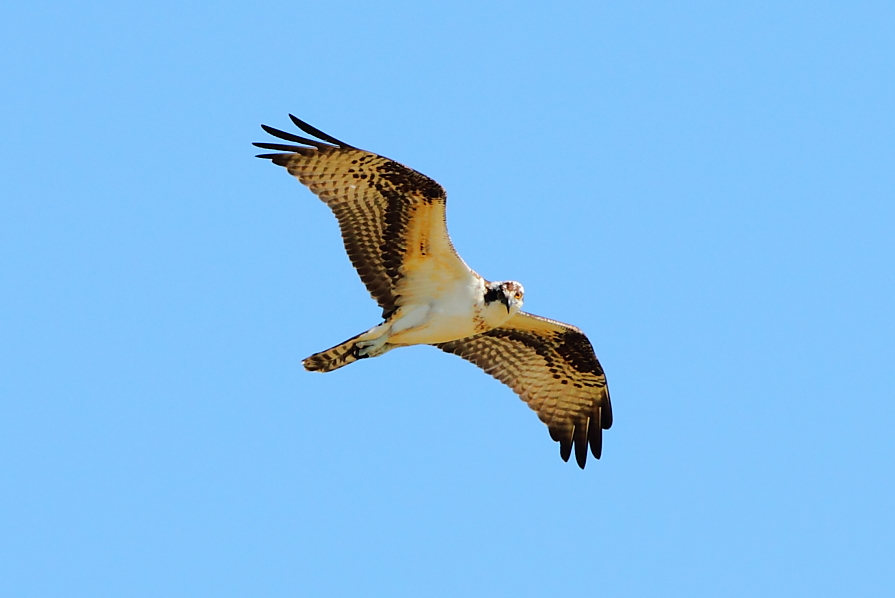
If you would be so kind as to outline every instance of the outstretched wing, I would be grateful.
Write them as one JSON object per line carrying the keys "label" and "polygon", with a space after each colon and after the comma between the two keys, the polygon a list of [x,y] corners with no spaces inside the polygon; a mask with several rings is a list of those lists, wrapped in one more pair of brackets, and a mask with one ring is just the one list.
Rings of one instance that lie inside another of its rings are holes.
{"label": "outstretched wing", "polygon": [[295,125],[304,132],[327,143],[310,139],[262,125],[264,130],[274,136],[300,145],[254,143],[257,147],[285,152],[259,155],[288,170],[330,207],[338,220],[347,254],[367,289],[382,308],[386,320],[402,303],[401,294],[421,289],[419,283],[407,284],[406,278],[411,274],[428,285],[469,276],[471,271],[456,253],[448,236],[445,220],[446,193],[438,183],[416,171],[387,158],[348,145],[289,115]]}
{"label": "outstretched wing", "polygon": [[560,456],[567,462],[574,446],[577,463],[583,469],[586,463],[588,443],[595,458],[600,459],[602,447],[602,430],[610,428],[612,421],[610,398],[604,373],[587,337],[576,327],[519,311],[504,325],[484,333],[450,342],[435,344],[438,348],[468,360],[513,389],[537,414],[548,427],[552,438],[560,443]]}

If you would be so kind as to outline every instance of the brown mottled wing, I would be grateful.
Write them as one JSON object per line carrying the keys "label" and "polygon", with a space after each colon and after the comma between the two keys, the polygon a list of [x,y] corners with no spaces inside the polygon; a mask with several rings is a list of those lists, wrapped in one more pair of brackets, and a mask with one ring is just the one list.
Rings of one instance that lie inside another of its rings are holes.
{"label": "brown mottled wing", "polygon": [[502,326],[482,334],[435,345],[444,351],[455,354],[471,362],[510,387],[533,409],[548,427],[552,438],[560,443],[560,456],[567,462],[574,444],[577,463],[583,469],[586,463],[588,443],[595,458],[600,458],[602,447],[602,430],[610,428],[612,421],[610,398],[604,373],[587,337],[575,327],[520,311]]}
{"label": "brown mottled wing", "polygon": [[388,318],[401,304],[401,283],[412,266],[419,275],[420,259],[429,268],[438,270],[424,274],[442,278],[469,275],[470,271],[453,249],[448,236],[445,221],[446,194],[439,184],[418,172],[387,158],[349,146],[290,115],[294,123],[303,131],[329,143],[301,137],[263,125],[264,130],[276,137],[302,145],[255,143],[257,147],[285,152],[258,155],[286,168],[331,208],[338,221],[348,256],[370,293],[383,309],[383,317]]}

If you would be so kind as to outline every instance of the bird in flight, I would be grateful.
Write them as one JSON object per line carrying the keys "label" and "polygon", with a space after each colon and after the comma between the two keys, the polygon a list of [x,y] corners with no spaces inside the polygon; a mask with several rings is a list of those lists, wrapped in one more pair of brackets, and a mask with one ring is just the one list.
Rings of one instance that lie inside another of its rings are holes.
{"label": "bird in flight", "polygon": [[552,439],[560,443],[560,457],[567,462],[574,448],[577,464],[584,469],[588,450],[599,460],[602,450],[602,431],[612,425],[612,411],[605,375],[588,339],[577,327],[521,311],[524,288],[518,281],[489,282],[470,268],[455,251],[446,228],[446,192],[437,182],[414,170],[385,157],[353,147],[290,115],[292,122],[312,139],[262,125],[268,134],[292,144],[254,143],[257,147],[278,152],[257,155],[285,168],[324,202],[337,218],[347,254],[369,292],[382,309],[383,322],[329,349],[306,358],[302,363],[308,371],[330,372],[360,359],[376,357],[398,347],[427,344],[464,358],[511,388],[546,424]]}

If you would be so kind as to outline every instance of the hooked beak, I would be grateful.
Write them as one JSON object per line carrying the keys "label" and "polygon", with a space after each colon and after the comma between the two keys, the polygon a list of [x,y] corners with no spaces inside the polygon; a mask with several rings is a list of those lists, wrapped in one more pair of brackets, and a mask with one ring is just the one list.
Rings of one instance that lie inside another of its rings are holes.
{"label": "hooked beak", "polygon": [[509,297],[505,296],[507,295],[502,295],[501,298],[501,302],[504,304],[508,314],[510,313],[510,302]]}

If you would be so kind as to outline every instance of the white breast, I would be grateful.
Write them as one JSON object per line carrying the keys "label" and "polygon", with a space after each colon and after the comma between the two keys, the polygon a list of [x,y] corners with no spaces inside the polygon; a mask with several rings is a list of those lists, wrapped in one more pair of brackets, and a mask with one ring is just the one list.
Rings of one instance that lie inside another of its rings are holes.
{"label": "white breast", "polygon": [[499,327],[518,311],[518,305],[508,312],[504,304],[498,301],[484,305],[485,281],[472,271],[471,276],[466,280],[448,286],[441,280],[437,292],[430,295],[418,294],[403,297],[402,306],[393,317],[387,343],[404,345],[442,343],[467,337]]}
{"label": "white breast", "polygon": [[[484,331],[482,314],[483,308],[484,281],[472,272],[466,280],[454,281],[450,285],[441,280],[437,285],[433,284],[419,285],[425,286],[427,291],[436,291],[431,293],[410,293],[404,296],[401,307],[396,314],[391,328],[388,342],[395,344],[428,344],[459,339]],[[414,288],[408,285],[404,288]]]}

